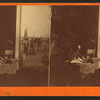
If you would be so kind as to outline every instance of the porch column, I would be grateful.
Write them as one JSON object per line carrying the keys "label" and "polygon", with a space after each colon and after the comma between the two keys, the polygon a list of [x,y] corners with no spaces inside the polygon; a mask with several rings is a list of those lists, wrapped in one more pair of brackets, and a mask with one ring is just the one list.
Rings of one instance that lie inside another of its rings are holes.
{"label": "porch column", "polygon": [[[21,28],[21,6],[17,6],[16,9],[16,36],[15,49],[15,58],[18,59],[19,59],[19,55],[20,47],[20,42]],[[19,65],[17,68],[19,69]]]}
{"label": "porch column", "polygon": [[[97,52],[97,57],[100,58],[100,5],[99,7],[99,11],[98,14],[99,12],[98,23],[98,39]],[[100,68],[100,64],[99,62],[99,66]]]}
{"label": "porch column", "polygon": [[51,23],[52,11],[51,13],[52,6],[50,6],[48,7],[48,11],[49,23],[48,21],[49,25],[49,60],[48,73],[48,86],[50,86],[50,53],[51,45],[50,47],[51,39]]}

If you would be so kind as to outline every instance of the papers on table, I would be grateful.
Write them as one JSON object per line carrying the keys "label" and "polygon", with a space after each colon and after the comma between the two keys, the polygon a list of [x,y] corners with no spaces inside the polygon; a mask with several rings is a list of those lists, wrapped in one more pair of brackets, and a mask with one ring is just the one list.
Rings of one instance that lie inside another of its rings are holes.
{"label": "papers on table", "polygon": [[82,64],[82,60],[81,62],[79,59],[75,59],[70,62],[71,63]]}

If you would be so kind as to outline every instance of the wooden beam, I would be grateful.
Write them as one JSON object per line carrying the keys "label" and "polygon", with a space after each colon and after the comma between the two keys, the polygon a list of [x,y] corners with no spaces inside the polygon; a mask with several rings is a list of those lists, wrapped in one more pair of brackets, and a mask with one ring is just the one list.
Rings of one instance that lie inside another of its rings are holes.
{"label": "wooden beam", "polygon": [[[20,46],[20,42],[21,28],[21,6],[17,6],[16,9],[16,34],[15,47],[15,58],[18,59],[19,59]],[[19,70],[19,65],[17,67]]]}

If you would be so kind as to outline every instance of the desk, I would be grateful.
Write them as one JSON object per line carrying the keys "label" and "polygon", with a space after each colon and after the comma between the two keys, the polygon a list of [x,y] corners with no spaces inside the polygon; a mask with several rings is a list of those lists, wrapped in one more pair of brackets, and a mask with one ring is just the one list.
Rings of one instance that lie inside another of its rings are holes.
{"label": "desk", "polygon": [[97,61],[91,64],[92,63],[84,63],[80,64],[80,72],[87,75],[87,74],[94,73],[95,73],[95,70],[100,68],[99,63],[100,65],[100,61]]}
{"label": "desk", "polygon": [[[74,63],[79,69],[79,73],[80,72],[83,74],[87,75],[91,73],[93,73],[91,74],[95,73],[95,70],[100,68],[100,58],[91,58],[93,62],[93,63],[86,62],[85,64],[85,62],[81,63],[77,63],[80,61],[76,60],[72,60],[74,61],[73,65]],[[76,63],[75,64],[75,62],[76,62]],[[73,67],[74,67],[75,66],[73,66]]]}
{"label": "desk", "polygon": [[4,73],[9,74],[16,74],[17,68],[17,62],[16,62],[12,64],[1,64],[0,67],[0,74],[6,74]]}

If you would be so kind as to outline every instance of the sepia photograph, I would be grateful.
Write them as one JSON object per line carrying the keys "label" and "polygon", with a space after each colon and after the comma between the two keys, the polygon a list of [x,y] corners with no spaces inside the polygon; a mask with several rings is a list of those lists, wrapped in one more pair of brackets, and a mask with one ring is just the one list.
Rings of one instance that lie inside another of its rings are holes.
{"label": "sepia photograph", "polygon": [[23,6],[25,5],[20,6],[16,5],[18,6],[0,6],[0,17],[1,17],[0,21],[1,25],[0,30],[1,30],[0,37],[0,80],[0,86],[48,86],[48,76],[49,56],[49,41],[50,37],[51,15],[50,16],[51,11],[50,7],[45,5],[46,6],[38,5],[34,5],[28,6],[30,5]]}
{"label": "sepia photograph", "polygon": [[100,28],[99,30],[100,25],[99,16],[100,12],[99,10],[99,6],[60,6],[54,5],[56,6],[52,6],[52,10],[51,27],[51,39],[50,43],[51,47],[50,58],[50,86],[100,86],[100,81],[99,77],[100,73],[100,49],[99,43],[100,39],[99,40],[100,34]]}
{"label": "sepia photograph", "polygon": [[52,87],[59,86],[67,87],[74,86],[100,86],[100,81],[99,77],[100,73],[100,31],[99,26],[100,28],[100,10],[99,5],[82,5],[78,6],[72,5],[18,5],[12,6],[0,6],[0,18],[1,16],[0,23],[1,24],[0,31],[1,31],[0,36],[0,87],[6,86],[10,87],[19,86],[25,87],[29,86],[33,87],[42,86]]}

